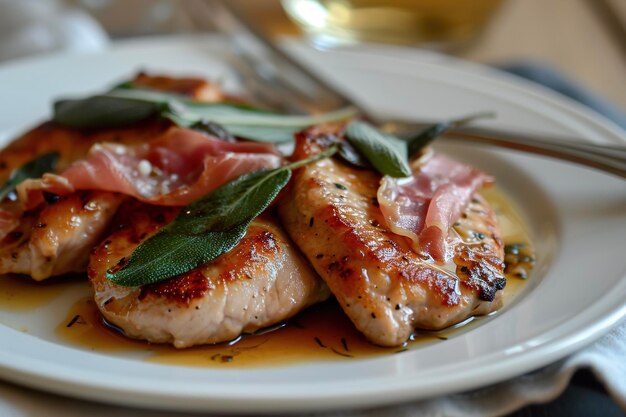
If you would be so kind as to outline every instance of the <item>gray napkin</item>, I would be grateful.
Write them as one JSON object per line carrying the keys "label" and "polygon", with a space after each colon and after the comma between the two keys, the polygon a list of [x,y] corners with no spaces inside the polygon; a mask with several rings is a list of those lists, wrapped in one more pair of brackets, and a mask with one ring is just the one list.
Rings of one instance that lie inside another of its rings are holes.
{"label": "gray napkin", "polygon": [[626,130],[626,114],[616,106],[597,95],[591,92],[569,79],[553,68],[544,64],[529,62],[518,62],[498,66],[500,69],[545,86],[587,106],[609,119]]}

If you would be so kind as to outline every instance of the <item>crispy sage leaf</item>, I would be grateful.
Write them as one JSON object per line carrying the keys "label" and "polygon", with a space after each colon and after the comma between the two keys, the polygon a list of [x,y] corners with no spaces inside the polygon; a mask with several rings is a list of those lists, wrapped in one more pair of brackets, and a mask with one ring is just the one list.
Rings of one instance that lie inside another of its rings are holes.
{"label": "crispy sage leaf", "polygon": [[353,121],[345,128],[345,135],[347,139],[381,174],[396,177],[406,177],[412,174],[408,163],[406,146],[405,142],[391,135],[379,131],[368,123],[361,121]]}
{"label": "crispy sage leaf", "polygon": [[57,123],[68,127],[82,129],[112,128],[125,126],[138,122],[158,113],[167,107],[166,103],[129,99],[106,95],[98,95],[82,99],[72,100],[62,100],[55,102],[54,107],[53,121]]}
{"label": "crispy sage leaf", "polygon": [[291,175],[290,169],[281,169],[257,172],[240,177],[184,208],[175,220],[144,242],[133,252],[124,268],[114,273],[107,271],[107,278],[117,284],[128,286],[139,286],[157,282],[179,275],[210,261],[233,248],[243,238],[250,222],[266,208],[288,181]]}
{"label": "crispy sage leaf", "polygon": [[156,114],[168,118],[178,125],[185,127],[197,126],[199,122],[214,122],[224,127],[232,135],[256,141],[277,143],[291,141],[295,132],[309,126],[346,119],[354,116],[357,111],[353,108],[347,108],[321,115],[286,115],[268,112],[238,103],[204,103],[187,99],[179,95],[144,89],[127,88],[114,90],[108,93],[77,100],[63,100],[55,103],[53,120],[60,124],[74,128],[93,128],[122,127],[145,119]]}
{"label": "crispy sage leaf", "polygon": [[357,167],[362,168],[370,168],[372,167],[368,160],[352,146],[349,142],[345,141],[341,141],[339,144],[339,148],[338,153],[341,158],[347,162]]}
{"label": "crispy sage leaf", "polygon": [[191,128],[191,129],[206,133],[209,135],[227,142],[234,142],[235,140],[234,136],[227,130],[221,125],[215,122],[202,120],[188,126]]}
{"label": "crispy sage leaf", "polygon": [[125,286],[139,286],[158,282],[187,272],[216,258],[236,246],[244,236],[251,221],[267,208],[290,179],[292,170],[305,164],[332,155],[336,150],[335,146],[325,152],[312,158],[275,169],[255,172],[241,176],[183,208],[176,219],[140,245],[132,254],[123,268],[119,270],[109,270],[106,275],[108,279],[117,284]]}
{"label": "crispy sage leaf", "polygon": [[215,122],[221,125],[234,136],[261,142],[281,143],[292,141],[294,133],[308,126],[342,120],[352,117],[357,113],[354,108],[346,108],[324,114],[312,116],[287,115],[272,113],[266,113],[254,110],[222,104],[204,105],[195,102],[191,105],[187,103],[185,109],[164,115],[179,125],[189,127],[202,120]]}
{"label": "crispy sage leaf", "polygon": [[13,171],[10,177],[0,189],[0,201],[4,200],[8,194],[12,192],[18,184],[27,179],[32,178],[39,178],[44,174],[53,171],[60,154],[56,152],[51,152],[42,155],[30,161]]}
{"label": "crispy sage leaf", "polygon": [[461,119],[443,121],[432,125],[421,131],[415,135],[407,139],[409,159],[418,154],[421,150],[435,139],[451,129],[460,127],[468,124],[478,119],[493,117],[495,113],[487,112],[470,115]]}

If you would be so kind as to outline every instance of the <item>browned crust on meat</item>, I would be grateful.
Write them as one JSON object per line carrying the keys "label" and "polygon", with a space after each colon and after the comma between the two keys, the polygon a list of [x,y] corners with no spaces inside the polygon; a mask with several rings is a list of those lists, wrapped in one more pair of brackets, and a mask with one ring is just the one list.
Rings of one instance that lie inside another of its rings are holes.
{"label": "browned crust on meat", "polygon": [[142,72],[137,75],[133,81],[133,84],[143,87],[180,94],[191,97],[197,100],[206,101],[220,101],[224,99],[221,89],[217,83],[212,83],[200,78],[186,77],[174,77],[155,75],[149,75]]}
{"label": "browned crust on meat", "polygon": [[[0,181],[5,181],[14,169],[42,154],[54,151],[60,153],[60,158],[55,171],[60,172],[67,168],[72,162],[83,158],[94,144],[104,142],[112,142],[128,145],[132,145],[147,142],[165,132],[169,127],[173,126],[173,122],[155,117],[126,127],[88,130],[80,130],[63,127],[49,121],[45,122],[25,133],[0,151]],[[215,101],[224,98],[218,86],[201,79],[191,78],[178,78],[159,76],[151,76],[141,73],[132,81],[143,86],[163,91],[178,93],[203,101]]]}
{"label": "browned crust on meat", "polygon": [[[152,295],[183,305],[187,305],[194,299],[204,296],[206,292],[218,285],[238,280],[252,279],[257,272],[260,262],[268,267],[282,255],[278,237],[267,228],[251,225],[246,234],[236,247],[207,264],[183,274],[158,283],[146,285],[141,288],[140,300],[144,300]],[[179,208],[148,205],[132,200],[121,207],[112,226],[113,233],[100,245],[93,249],[89,276],[97,281],[101,279],[100,274],[103,269],[113,271],[124,266],[129,256],[137,246],[160,230],[164,225],[172,221],[178,212]]]}
{"label": "browned crust on meat", "polygon": [[[281,200],[279,211],[287,230],[328,285],[356,326],[373,342],[385,345],[396,345],[405,341],[413,327],[437,329],[449,326],[464,319],[483,302],[491,303],[494,309],[501,303],[495,293],[504,286],[502,244],[494,213],[482,199],[476,199],[454,227],[464,232],[471,226],[481,239],[476,241],[468,238],[454,246],[454,261],[460,274],[435,264],[412,251],[409,240],[388,230],[376,200],[377,189],[380,181],[379,175],[369,170],[361,170],[345,164],[336,159],[326,159],[297,170],[287,195]],[[312,134],[307,131],[298,137],[295,154],[298,159],[318,153],[328,142],[318,129]]]}
{"label": "browned crust on meat", "polygon": [[31,275],[35,280],[41,280],[53,275],[84,271],[89,255],[89,249],[98,242],[106,230],[109,217],[113,215],[123,198],[113,193],[84,191],[55,199],[36,210],[25,212],[22,216],[19,226],[0,241],[0,273],[12,272]]}
{"label": "browned crust on meat", "polygon": [[189,305],[192,300],[203,296],[209,289],[209,282],[205,275],[199,270],[193,270],[189,272],[167,280],[165,281],[145,286],[141,288],[141,292],[138,298],[141,302],[152,294],[158,297],[164,297],[169,300],[177,302],[184,305]]}
{"label": "browned crust on meat", "polygon": [[[503,275],[504,268],[503,253],[504,244],[500,234],[495,215],[487,203],[480,195],[476,195],[466,211],[466,217],[457,223],[457,229],[472,230],[472,238],[476,241],[471,245],[457,245],[454,261],[457,266],[456,273],[460,278],[461,285],[470,290],[477,292],[480,300],[487,301],[493,301],[498,291],[504,289],[506,285],[506,280]],[[476,224],[476,226],[464,226],[468,223]]]}
{"label": "browned crust on meat", "polygon": [[[245,279],[252,280],[255,273],[254,268],[258,267],[258,261],[262,259],[271,260],[281,256],[280,247],[274,234],[263,228],[251,226],[244,238],[237,246],[211,263],[210,269],[203,266],[186,273],[159,283],[149,285],[142,287],[141,299],[153,294],[159,297],[165,297],[171,301],[186,305],[192,300],[204,296],[207,291],[216,287],[216,283],[225,283]],[[209,271],[220,271],[212,280],[207,278]]]}
{"label": "browned crust on meat", "polygon": [[138,245],[147,239],[175,217],[177,209],[152,206],[128,200],[120,210],[111,235],[93,250],[88,270],[88,276],[94,288],[96,302],[104,317],[132,337],[159,343],[172,343],[178,347],[231,340],[243,331],[248,332],[277,323],[290,317],[309,305],[327,298],[329,294],[324,284],[303,260],[271,214],[265,214],[254,220],[243,239],[232,250],[189,272],[158,283],[136,288],[122,287],[107,280],[104,272],[119,265],[123,265]]}
{"label": "browned crust on meat", "polygon": [[[107,224],[122,198],[111,193],[99,199],[103,202],[90,212],[81,211],[80,200],[85,198],[86,194],[78,193],[59,199],[55,195],[34,210],[25,213],[18,227],[3,240],[3,250],[0,254],[0,272],[27,273],[37,279],[46,279],[46,272],[56,275],[67,272],[84,271],[89,251],[95,243],[94,239],[100,237],[100,228]],[[131,145],[145,143],[160,136],[173,126],[173,122],[155,117],[123,128],[84,130],[66,128],[51,122],[45,122],[24,134],[0,151],[0,182],[5,182],[13,170],[42,154],[55,151],[61,155],[54,171],[62,172],[73,162],[86,156],[90,148],[96,143],[109,142]],[[222,97],[218,86],[199,79],[140,75],[134,81],[146,87],[187,95],[199,100],[213,101]],[[72,235],[71,216],[85,223],[98,217],[97,228],[92,236],[89,228],[81,229],[84,236]],[[22,210],[18,203],[5,200],[1,203],[2,209],[18,213]],[[56,244],[59,239],[73,240],[71,247],[75,254],[63,254],[62,245]],[[76,266],[54,264],[63,258],[76,259]],[[38,252],[54,252],[57,248],[60,252],[50,255],[36,256]],[[82,248],[78,243],[81,239],[86,243]],[[34,225],[48,225],[35,229]],[[102,213],[96,213],[100,208]]]}

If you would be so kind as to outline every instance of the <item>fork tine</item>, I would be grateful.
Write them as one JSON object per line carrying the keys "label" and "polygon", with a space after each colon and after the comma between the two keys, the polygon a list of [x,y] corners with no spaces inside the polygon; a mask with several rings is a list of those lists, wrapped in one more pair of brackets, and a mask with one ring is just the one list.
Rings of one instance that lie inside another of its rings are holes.
{"label": "fork tine", "polygon": [[[251,83],[257,97],[272,105],[291,111],[295,110],[316,113],[332,110],[351,104],[349,100],[333,90],[309,71],[297,63],[277,48],[260,33],[256,33],[240,19],[236,12],[223,1],[217,0],[187,0],[196,5],[195,16],[207,20],[200,22],[203,28],[210,21],[223,33],[228,35],[233,42],[233,62],[244,82]],[[590,166],[626,178],[626,168],[623,147],[611,148],[568,138],[538,138],[530,135],[492,129],[456,128],[451,131],[449,137],[462,137],[467,141],[480,142],[558,158]],[[402,127],[398,130],[411,131],[415,132],[420,124],[413,122],[394,122],[387,125]],[[367,115],[361,110],[362,115]]]}
{"label": "fork tine", "polygon": [[241,73],[266,87],[254,86],[257,91],[261,88],[265,89],[264,95],[270,102],[282,103],[282,108],[292,112],[319,113],[333,110],[350,105],[350,101],[345,98],[319,80],[312,74],[275,47],[271,42],[264,42],[263,34],[254,32],[252,28],[242,22],[242,18],[227,2],[218,0],[192,0],[184,3],[191,8],[190,15],[197,23],[199,27],[205,28],[210,24],[221,32],[227,35],[232,47],[231,51],[236,57],[236,70]]}
{"label": "fork tine", "polygon": [[222,56],[231,69],[232,73],[236,75],[239,81],[244,87],[247,96],[253,103],[272,110],[290,113],[294,112],[294,108],[285,101],[285,97],[278,96],[277,90],[272,88],[259,77],[256,72],[251,70],[250,64],[240,57],[232,53],[227,52]]}

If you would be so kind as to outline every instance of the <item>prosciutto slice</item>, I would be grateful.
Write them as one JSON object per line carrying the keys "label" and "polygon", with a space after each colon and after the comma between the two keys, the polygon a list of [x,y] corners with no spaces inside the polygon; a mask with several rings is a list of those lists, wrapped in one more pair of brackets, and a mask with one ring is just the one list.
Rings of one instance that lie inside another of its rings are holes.
{"label": "prosciutto slice", "polygon": [[458,220],[474,194],[483,185],[494,182],[493,178],[473,167],[460,163],[442,155],[435,154],[431,156],[415,171],[411,177],[401,178],[384,177],[378,190],[377,198],[387,226],[395,233],[409,238],[413,242],[414,250],[427,254],[435,260],[443,262],[447,258],[445,241],[451,226]]}
{"label": "prosciutto slice", "polygon": [[24,181],[18,188],[18,194],[25,207],[33,206],[41,202],[41,190],[64,195],[77,190],[98,190],[116,192],[134,197],[141,201],[155,205],[184,206],[231,180],[246,173],[281,166],[282,159],[273,145],[257,143],[233,143],[222,141],[188,129],[172,128],[161,137],[148,143],[134,146],[126,146],[110,143],[97,144],[92,147],[86,159],[76,162],[60,175],[47,174],[41,179]]}

